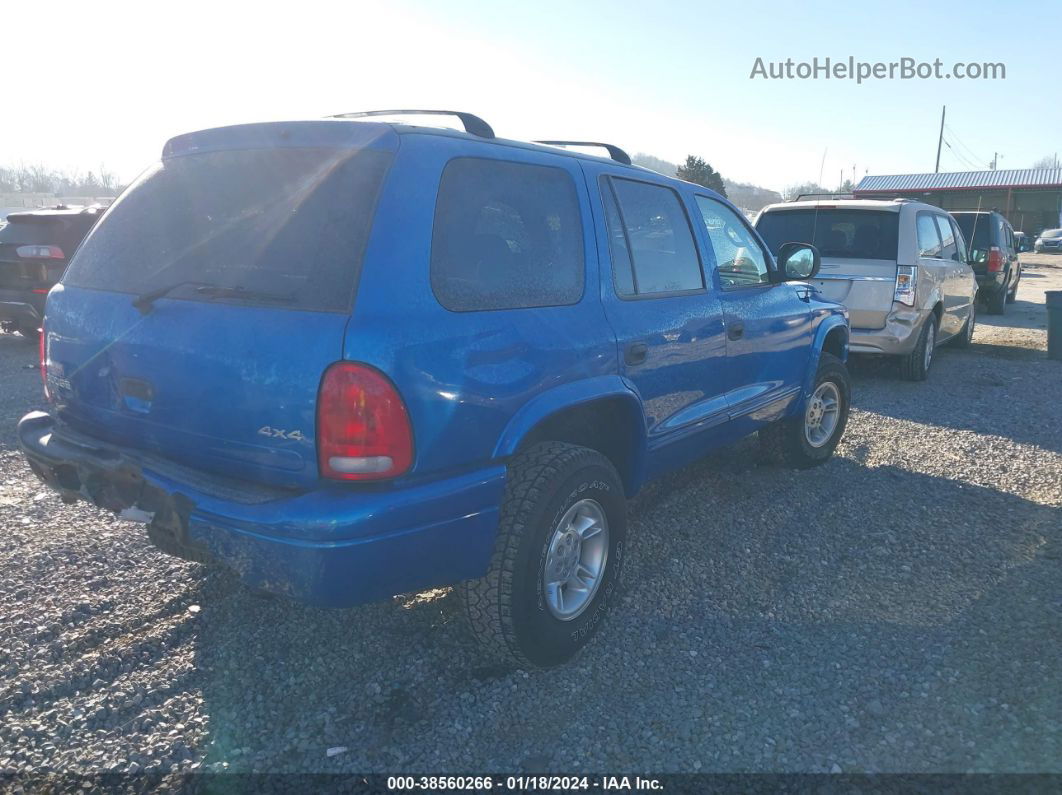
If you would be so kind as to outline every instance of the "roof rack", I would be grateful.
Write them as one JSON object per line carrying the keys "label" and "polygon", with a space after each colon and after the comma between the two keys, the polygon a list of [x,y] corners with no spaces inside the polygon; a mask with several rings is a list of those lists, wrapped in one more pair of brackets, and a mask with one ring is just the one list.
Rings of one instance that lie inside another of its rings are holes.
{"label": "roof rack", "polygon": [[625,165],[632,165],[631,157],[622,149],[614,145],[600,142],[582,141],[542,140],[536,140],[534,143],[563,147],[570,146],[598,147],[604,148],[612,159]]}
{"label": "roof rack", "polygon": [[495,134],[491,126],[483,119],[473,114],[459,111],[434,110],[396,109],[394,110],[378,110],[337,114],[328,118],[342,118],[347,119],[380,116],[409,115],[440,115],[453,116],[459,119],[462,123],[466,132],[484,138],[494,138]]}

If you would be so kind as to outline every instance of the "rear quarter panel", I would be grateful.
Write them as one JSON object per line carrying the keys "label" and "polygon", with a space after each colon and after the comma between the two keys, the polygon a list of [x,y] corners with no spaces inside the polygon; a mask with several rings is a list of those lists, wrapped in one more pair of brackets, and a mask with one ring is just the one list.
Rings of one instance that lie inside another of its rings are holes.
{"label": "rear quarter panel", "polygon": [[[407,404],[413,427],[415,454],[413,470],[407,479],[427,478],[478,466],[513,449],[500,443],[512,419],[537,396],[572,382],[617,375],[616,345],[598,299],[599,265],[593,237],[593,219],[578,161],[564,156],[487,144],[456,137],[405,135],[379,201],[376,222],[365,256],[355,306],[345,336],[343,358],[372,364],[390,376]],[[442,307],[432,291],[429,268],[436,197],[443,168],[454,157],[474,157],[551,166],[565,170],[573,180],[582,216],[585,280],[582,298],[575,305],[512,310],[455,312]]]}

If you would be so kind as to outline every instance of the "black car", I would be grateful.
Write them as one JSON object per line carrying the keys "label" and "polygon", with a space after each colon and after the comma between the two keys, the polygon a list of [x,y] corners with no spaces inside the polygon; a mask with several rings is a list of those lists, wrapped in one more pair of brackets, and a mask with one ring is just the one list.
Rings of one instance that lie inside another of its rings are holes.
{"label": "black car", "polygon": [[995,211],[959,211],[950,213],[958,223],[968,243],[969,251],[969,262],[975,273],[978,284],[978,296],[985,304],[989,314],[1004,314],[1006,303],[1014,301],[1021,275],[1021,268],[1013,228],[1003,215]]}
{"label": "black car", "polygon": [[63,274],[71,255],[104,211],[101,207],[74,208],[59,206],[9,214],[5,225],[0,226],[0,328],[8,332],[18,331],[27,338],[35,340],[38,336],[47,293]]}

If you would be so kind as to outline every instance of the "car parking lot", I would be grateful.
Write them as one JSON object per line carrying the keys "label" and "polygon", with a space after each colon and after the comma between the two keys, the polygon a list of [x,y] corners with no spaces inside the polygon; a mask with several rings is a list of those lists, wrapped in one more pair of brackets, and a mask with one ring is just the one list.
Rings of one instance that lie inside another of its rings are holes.
{"label": "car parking lot", "polygon": [[890,363],[854,361],[853,412],[836,458],[817,470],[798,472],[760,466],[749,440],[648,488],[633,504],[622,607],[582,656],[555,670],[527,672],[482,664],[451,592],[442,590],[348,610],[324,611],[253,595],[225,573],[168,557],[151,547],[141,526],[103,517],[93,508],[63,505],[32,477],[13,441],[16,419],[40,404],[36,349],[15,335],[0,335],[0,771],[125,771],[203,768],[248,771],[694,771],[1062,771],[1062,568],[1062,363],[1046,360],[1044,289],[1062,289],[1062,257],[1021,255],[1025,269],[1017,300],[1002,318],[981,313],[970,350],[941,349],[927,383],[902,383]]}

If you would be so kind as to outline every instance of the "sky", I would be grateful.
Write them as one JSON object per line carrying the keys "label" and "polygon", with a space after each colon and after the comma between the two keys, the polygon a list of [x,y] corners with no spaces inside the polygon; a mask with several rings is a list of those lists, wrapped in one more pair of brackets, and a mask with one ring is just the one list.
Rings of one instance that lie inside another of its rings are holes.
{"label": "sky", "polygon": [[[8,3],[0,12],[5,75],[0,123],[0,165],[40,163],[63,169],[96,170],[103,166],[128,181],[158,157],[167,138],[191,130],[241,122],[318,117],[353,110],[418,107],[468,110],[487,119],[501,137],[603,140],[672,161],[700,155],[727,178],[777,189],[814,180],[831,187],[853,176],[933,171],[942,105],[948,105],[941,172],[985,168],[997,152],[998,168],[1025,168],[1044,156],[1062,155],[1062,102],[1058,101],[1060,2],[890,1],[885,3],[787,2],[508,2],[504,0],[390,0],[386,2],[162,2],[54,1]],[[848,60],[864,61],[941,60],[947,72],[955,62],[1003,62],[1006,80],[769,80],[749,78],[756,61]]]}

